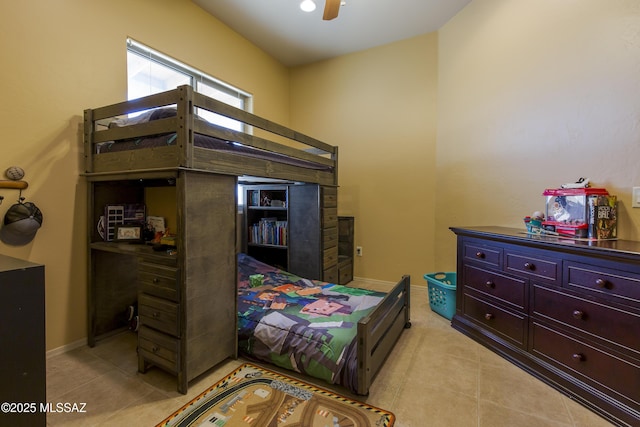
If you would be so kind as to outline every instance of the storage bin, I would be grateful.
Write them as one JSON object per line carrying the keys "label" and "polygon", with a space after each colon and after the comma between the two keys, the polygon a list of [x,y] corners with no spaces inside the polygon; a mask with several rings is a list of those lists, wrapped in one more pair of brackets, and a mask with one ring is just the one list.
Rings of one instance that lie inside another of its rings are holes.
{"label": "storage bin", "polygon": [[429,301],[431,310],[450,320],[452,319],[456,309],[456,272],[436,272],[438,273],[425,274],[424,277],[428,284]]}

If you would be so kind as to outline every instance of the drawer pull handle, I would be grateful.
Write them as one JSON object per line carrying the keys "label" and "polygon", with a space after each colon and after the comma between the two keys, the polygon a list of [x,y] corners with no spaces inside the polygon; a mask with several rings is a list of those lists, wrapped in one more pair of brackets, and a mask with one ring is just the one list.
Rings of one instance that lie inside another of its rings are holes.
{"label": "drawer pull handle", "polygon": [[573,317],[576,319],[583,319],[584,317],[584,312],[580,310],[574,310],[573,313]]}
{"label": "drawer pull handle", "polygon": [[153,278],[152,281],[154,284],[159,282],[159,279],[157,278]]}
{"label": "drawer pull handle", "polygon": [[600,278],[595,281],[596,285],[600,288],[607,288],[608,286],[608,284],[606,280]]}
{"label": "drawer pull handle", "polygon": [[491,289],[495,288],[495,283],[493,281],[489,280],[485,283],[486,287]]}
{"label": "drawer pull handle", "polygon": [[152,315],[153,318],[157,318],[161,315],[157,312],[153,312]]}
{"label": "drawer pull handle", "polygon": [[585,360],[585,356],[583,354],[579,353],[576,353],[572,355],[573,360],[579,362],[581,362]]}
{"label": "drawer pull handle", "polygon": [[157,353],[159,351],[159,347],[155,346],[153,346],[152,349],[151,349],[153,353]]}
{"label": "drawer pull handle", "polygon": [[524,268],[531,271],[535,270],[535,265],[532,263],[527,262],[524,264]]}
{"label": "drawer pull handle", "polygon": [[479,251],[475,254],[476,256],[476,257],[480,259],[484,259],[485,258],[485,254],[483,252]]}
{"label": "drawer pull handle", "polygon": [[494,315],[490,313],[486,313],[484,317],[485,317],[486,320],[493,320],[495,316]]}

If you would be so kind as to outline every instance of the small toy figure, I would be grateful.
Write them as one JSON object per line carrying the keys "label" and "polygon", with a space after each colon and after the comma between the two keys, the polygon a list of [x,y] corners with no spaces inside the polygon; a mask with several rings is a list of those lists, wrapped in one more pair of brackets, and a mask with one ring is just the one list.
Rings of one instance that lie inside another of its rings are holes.
{"label": "small toy figure", "polygon": [[569,183],[561,185],[561,188],[588,188],[590,185],[590,179],[581,177],[577,181],[573,183]]}
{"label": "small toy figure", "polygon": [[545,219],[545,214],[540,211],[537,211],[533,212],[530,218],[533,220],[542,221]]}

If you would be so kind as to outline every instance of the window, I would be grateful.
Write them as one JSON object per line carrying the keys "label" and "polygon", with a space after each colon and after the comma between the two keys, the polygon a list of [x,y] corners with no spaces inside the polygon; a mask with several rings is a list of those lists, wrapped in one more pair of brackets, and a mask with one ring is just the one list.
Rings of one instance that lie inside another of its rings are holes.
{"label": "window", "polygon": [[[128,100],[129,100],[173,89],[181,85],[190,84],[197,92],[246,111],[251,111],[251,95],[241,90],[216,79],[204,73],[131,39],[127,39]],[[234,130],[247,132],[250,130],[244,128],[244,124],[232,119],[205,110],[199,109],[196,113],[201,117],[215,124]],[[244,197],[242,186],[238,185],[238,204],[242,206]]]}
{"label": "window", "polygon": [[[128,99],[133,99],[148,95],[173,89],[181,85],[189,84],[198,92],[246,111],[251,111],[251,96],[247,93],[212,77],[204,73],[131,39],[127,40]],[[205,110],[195,111],[201,117],[215,124],[239,131],[246,131],[241,123],[235,120]]]}

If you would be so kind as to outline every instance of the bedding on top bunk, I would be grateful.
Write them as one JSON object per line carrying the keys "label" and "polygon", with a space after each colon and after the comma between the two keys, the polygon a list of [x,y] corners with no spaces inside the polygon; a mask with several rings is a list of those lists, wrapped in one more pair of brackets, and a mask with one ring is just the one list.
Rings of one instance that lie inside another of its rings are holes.
{"label": "bedding on top bunk", "polygon": [[[317,163],[293,158],[280,154],[258,149],[235,142],[221,139],[210,136],[194,133],[194,145],[202,148],[219,151],[223,151],[241,155],[293,165],[316,170],[330,170],[333,168]],[[177,137],[175,133],[155,135],[115,141],[109,141],[96,144],[96,154],[125,151],[155,147],[175,145]],[[178,110],[174,107],[162,107],[148,111],[136,117],[116,119],[109,123],[109,128],[127,126],[176,116]],[[201,117],[196,120],[206,120]]]}
{"label": "bedding on top bunk", "polygon": [[[238,342],[240,352],[257,359],[324,380],[330,383],[339,384],[357,393],[357,323],[375,309],[384,297],[385,293],[305,279],[263,263],[245,254],[238,255]],[[251,279],[252,275],[262,275],[260,284],[252,286]]]}

